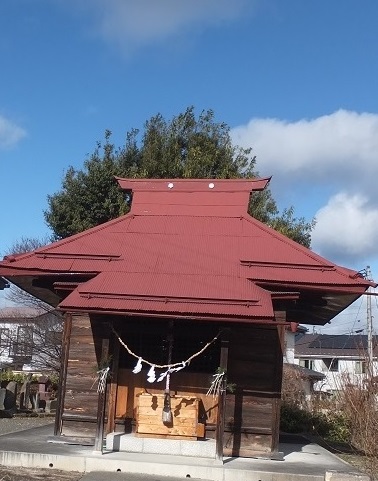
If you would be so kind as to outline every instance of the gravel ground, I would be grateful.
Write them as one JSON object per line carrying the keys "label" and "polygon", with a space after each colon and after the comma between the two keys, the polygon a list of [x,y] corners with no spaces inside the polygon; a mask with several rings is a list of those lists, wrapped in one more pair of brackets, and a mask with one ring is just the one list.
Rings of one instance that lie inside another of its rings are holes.
{"label": "gravel ground", "polygon": [[[68,472],[57,470],[26,468],[13,467],[11,468],[0,466],[0,481],[45,481],[49,480],[54,481],[78,481],[83,477],[83,473],[73,472]],[[16,415],[12,418],[0,418],[0,435],[4,435],[53,423],[54,422],[54,418],[50,416],[22,416]]]}
{"label": "gravel ground", "polygon": [[46,481],[50,480],[53,481],[79,481],[82,477],[84,473],[76,473],[54,470],[39,469],[29,468],[16,468],[8,469],[0,466],[0,481]]}
{"label": "gravel ground", "polygon": [[20,431],[29,429],[50,424],[54,422],[54,417],[50,416],[22,416],[16,415],[12,418],[0,418],[0,435],[2,435]]}

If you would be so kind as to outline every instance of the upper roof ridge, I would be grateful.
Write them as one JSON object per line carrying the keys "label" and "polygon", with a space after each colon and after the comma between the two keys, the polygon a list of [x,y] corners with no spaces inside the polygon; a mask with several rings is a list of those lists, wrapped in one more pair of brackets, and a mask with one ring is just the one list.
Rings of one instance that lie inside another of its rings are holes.
{"label": "upper roof ridge", "polygon": [[228,217],[241,216],[247,213],[250,193],[254,191],[262,191],[268,184],[271,178],[257,179],[131,179],[116,177],[121,188],[126,191],[131,191],[133,195],[131,213],[137,215],[179,215]]}
{"label": "upper roof ridge", "polygon": [[135,192],[140,191],[166,191],[196,192],[213,191],[231,192],[240,191],[246,191],[248,192],[264,190],[270,181],[272,177],[262,178],[247,178],[225,179],[212,179],[208,178],[204,179],[184,179],[180,178],[166,179],[123,178],[115,176],[116,179],[123,190],[131,191]]}

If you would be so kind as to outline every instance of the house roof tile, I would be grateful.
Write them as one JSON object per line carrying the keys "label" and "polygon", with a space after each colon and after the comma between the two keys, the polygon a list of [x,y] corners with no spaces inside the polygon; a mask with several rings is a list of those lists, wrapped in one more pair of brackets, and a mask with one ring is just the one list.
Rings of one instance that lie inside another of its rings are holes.
{"label": "house roof tile", "polygon": [[[355,356],[356,357],[360,357],[367,354],[368,344],[368,335],[338,335],[316,334],[306,334],[297,337],[295,345],[295,353],[300,357],[337,357],[335,358]],[[373,336],[373,349],[374,355],[378,355],[378,336]]]}

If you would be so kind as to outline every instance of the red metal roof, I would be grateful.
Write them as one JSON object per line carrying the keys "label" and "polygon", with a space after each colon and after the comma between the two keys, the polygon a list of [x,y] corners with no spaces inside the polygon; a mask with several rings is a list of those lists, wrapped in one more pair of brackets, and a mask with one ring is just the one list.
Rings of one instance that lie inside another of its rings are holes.
{"label": "red metal roof", "polygon": [[[302,288],[329,291],[351,292],[355,299],[371,285],[352,271],[339,267],[292,241],[249,216],[247,210],[250,191],[263,189],[270,179],[246,180],[174,180],[118,179],[122,188],[133,191],[132,207],[129,214],[84,232],[21,256],[8,256],[0,264],[0,274],[16,284],[18,278],[29,276],[39,277],[50,276],[59,282],[63,276],[86,275],[92,278],[82,283],[59,304],[61,308],[67,310],[95,310],[152,315],[170,315],[194,317],[249,320],[254,322],[272,320],[274,316],[269,286],[290,286],[291,291]],[[328,317],[336,315],[334,306]]]}
{"label": "red metal roof", "polygon": [[214,279],[210,276],[205,274],[182,274],[158,273],[152,272],[128,272],[126,276],[124,272],[103,272],[91,280],[80,286],[61,303],[61,308],[69,310],[87,307],[93,310],[124,311],[127,305],[127,311],[135,312],[176,314],[189,316],[206,315],[229,318],[233,317],[246,320],[253,317],[268,320],[273,318],[273,312],[269,293],[245,279],[227,277]]}

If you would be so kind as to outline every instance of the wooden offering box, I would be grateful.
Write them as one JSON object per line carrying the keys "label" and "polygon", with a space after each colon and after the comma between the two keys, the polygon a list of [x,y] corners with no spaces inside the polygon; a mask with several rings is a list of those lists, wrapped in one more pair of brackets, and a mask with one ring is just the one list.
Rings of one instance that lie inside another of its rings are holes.
{"label": "wooden offering box", "polygon": [[194,397],[171,396],[171,401],[172,423],[168,424],[164,424],[162,418],[162,412],[164,405],[164,394],[155,394],[143,393],[137,396],[136,423],[136,433],[140,435],[150,436],[169,437],[192,439],[197,439],[198,411],[198,399]]}

